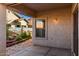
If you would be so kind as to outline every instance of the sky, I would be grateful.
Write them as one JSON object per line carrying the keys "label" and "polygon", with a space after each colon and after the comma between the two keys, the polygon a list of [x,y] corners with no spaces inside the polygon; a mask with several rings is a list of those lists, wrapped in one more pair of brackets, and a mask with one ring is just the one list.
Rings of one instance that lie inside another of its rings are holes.
{"label": "sky", "polygon": [[33,17],[31,16],[24,15],[22,14],[18,14],[19,16],[25,19],[28,19]]}

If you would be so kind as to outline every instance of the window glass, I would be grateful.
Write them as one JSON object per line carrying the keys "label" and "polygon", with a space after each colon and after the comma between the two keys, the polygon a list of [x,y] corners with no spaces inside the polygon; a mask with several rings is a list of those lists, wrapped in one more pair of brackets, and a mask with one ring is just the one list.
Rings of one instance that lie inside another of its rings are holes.
{"label": "window glass", "polygon": [[36,20],[36,37],[45,37],[45,20]]}

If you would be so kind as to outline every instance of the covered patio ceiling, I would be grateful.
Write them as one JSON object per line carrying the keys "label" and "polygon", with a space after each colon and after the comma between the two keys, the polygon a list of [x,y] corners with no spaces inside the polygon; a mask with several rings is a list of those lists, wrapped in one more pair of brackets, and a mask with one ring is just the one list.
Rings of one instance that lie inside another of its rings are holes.
{"label": "covered patio ceiling", "polygon": [[15,3],[11,4],[7,4],[8,6],[15,7],[19,7],[20,9],[20,6],[25,6],[27,9],[27,7],[32,10],[35,11],[40,12],[38,11],[43,11],[50,10],[56,8],[68,7],[72,5],[72,3],[20,3],[18,4]]}
{"label": "covered patio ceiling", "polygon": [[46,11],[58,8],[71,7],[72,5],[72,3],[11,3],[13,4],[9,3],[11,4],[5,4],[8,6],[16,9],[20,11],[31,15],[35,15],[36,12],[39,12]]}
{"label": "covered patio ceiling", "polygon": [[59,8],[71,6],[73,4],[61,3],[29,3],[27,4],[23,4],[33,10],[37,11],[37,12],[50,10],[55,8]]}

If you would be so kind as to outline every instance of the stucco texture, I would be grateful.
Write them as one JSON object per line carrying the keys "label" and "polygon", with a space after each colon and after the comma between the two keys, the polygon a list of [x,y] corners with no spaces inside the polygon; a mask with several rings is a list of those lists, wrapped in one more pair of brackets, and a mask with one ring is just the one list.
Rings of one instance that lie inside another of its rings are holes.
{"label": "stucco texture", "polygon": [[[46,20],[47,24],[46,22],[47,26],[46,25],[47,29],[45,36],[46,35],[49,37],[45,37],[48,39],[43,39],[41,40],[36,38],[35,35],[35,31],[34,33],[35,27],[34,28],[35,24],[35,19],[33,21],[33,44],[45,46],[53,47],[64,48],[71,49],[71,41],[73,37],[73,22],[71,18],[71,8],[69,7],[66,8],[54,9],[53,10],[45,11],[37,13],[37,17],[36,18],[46,18],[47,22]],[[58,19],[57,20],[57,21],[54,20]]]}
{"label": "stucco texture", "polygon": [[6,7],[1,4],[0,5],[0,55],[5,55],[6,53]]}

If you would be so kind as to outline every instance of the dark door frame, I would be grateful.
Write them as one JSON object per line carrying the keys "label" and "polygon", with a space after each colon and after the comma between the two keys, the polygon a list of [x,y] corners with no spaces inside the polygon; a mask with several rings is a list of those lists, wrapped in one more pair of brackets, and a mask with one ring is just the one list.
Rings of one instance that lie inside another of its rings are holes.
{"label": "dark door frame", "polygon": [[78,56],[78,4],[77,4],[73,14],[73,51],[76,56]]}

